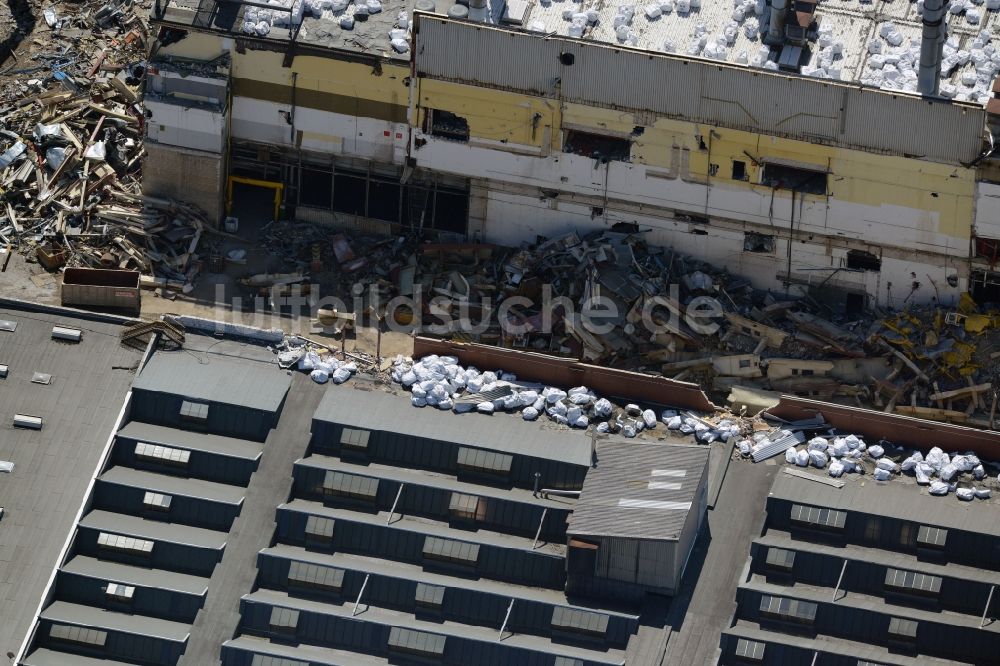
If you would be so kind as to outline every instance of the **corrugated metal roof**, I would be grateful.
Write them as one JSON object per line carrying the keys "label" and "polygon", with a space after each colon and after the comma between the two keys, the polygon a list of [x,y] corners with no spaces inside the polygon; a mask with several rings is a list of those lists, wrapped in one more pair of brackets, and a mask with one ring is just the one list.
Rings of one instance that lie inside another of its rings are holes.
{"label": "corrugated metal roof", "polygon": [[242,503],[246,491],[239,487],[196,479],[160,474],[120,466],[116,466],[105,472],[98,478],[101,481],[174,495],[204,499],[214,502],[238,505]]}
{"label": "corrugated metal roof", "polygon": [[203,596],[207,591],[209,579],[170,571],[132,566],[108,560],[104,560],[78,555],[69,560],[61,569],[62,571],[92,578],[123,583],[140,587],[156,588]]}
{"label": "corrugated metal roof", "polygon": [[[468,23],[472,30],[447,30],[447,21],[440,17],[423,16],[420,20],[420,33],[416,43],[418,76],[428,73],[445,79],[476,81],[544,96],[551,96],[558,85],[551,64],[557,65],[562,45],[558,40],[547,40],[537,33],[522,33],[511,31],[491,31],[481,24]],[[448,58],[441,57],[442,49],[450,51],[452,56]],[[503,53],[502,64],[496,59],[497,53]],[[421,54],[421,50],[430,47],[430,51]]]}
{"label": "corrugated metal roof", "polygon": [[613,536],[647,539],[678,540],[689,510],[696,501],[698,487],[707,472],[709,449],[703,446],[665,445],[632,443],[624,444],[608,442],[598,445],[597,465],[588,472],[577,505],[569,521],[568,534],[573,535]]}
{"label": "corrugated metal roof", "polygon": [[430,408],[416,409],[403,397],[379,390],[360,390],[346,384],[328,389],[315,413],[315,419],[345,426],[417,437],[515,454],[559,461],[588,467],[591,461],[591,440],[587,433],[554,424],[524,421],[519,415],[499,414],[487,417],[477,413],[461,415]]}
{"label": "corrugated metal roof", "polygon": [[263,445],[245,440],[209,434],[198,433],[156,425],[132,421],[118,431],[118,436],[132,440],[233,457],[255,460],[261,456]]}
{"label": "corrugated metal roof", "polygon": [[97,510],[89,513],[80,520],[80,527],[98,530],[150,540],[167,542],[205,548],[221,550],[226,544],[227,533],[184,525],[147,520],[134,516]]}
{"label": "corrugated metal roof", "polygon": [[271,412],[276,412],[282,403],[291,383],[290,377],[275,365],[270,365],[232,362],[207,355],[197,357],[181,352],[161,352],[154,353],[133,384],[133,389],[183,396],[190,399],[234,405]]}
{"label": "corrugated metal roof", "polygon": [[[972,161],[982,149],[986,112],[980,105],[927,99],[915,95],[742,67],[717,62],[532,33],[520,34],[503,29],[438,18],[421,17],[415,52],[418,74],[430,77],[501,88],[595,106],[632,110],[750,131],[873,151],[916,156],[951,163]],[[573,53],[573,65],[563,65],[559,52]],[[459,43],[463,57],[454,57]]]}
{"label": "corrugated metal roof", "polygon": [[897,518],[924,525],[1000,536],[1000,523],[994,518],[1000,499],[994,498],[968,503],[955,501],[953,497],[931,497],[924,488],[897,478],[885,484],[879,484],[866,477],[843,477],[846,483],[841,489],[784,474],[777,474],[771,489],[770,497],[817,507],[825,507],[852,512]]}
{"label": "corrugated metal roof", "polygon": [[62,601],[55,601],[41,612],[40,619],[137,635],[151,636],[171,641],[182,642],[186,640],[190,630],[190,625],[139,615],[113,612],[94,607],[69,603]]}

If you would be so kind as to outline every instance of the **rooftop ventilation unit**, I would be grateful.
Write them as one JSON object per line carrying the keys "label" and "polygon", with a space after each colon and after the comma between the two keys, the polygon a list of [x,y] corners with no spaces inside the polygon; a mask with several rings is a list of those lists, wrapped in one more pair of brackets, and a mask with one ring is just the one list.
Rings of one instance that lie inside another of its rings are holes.
{"label": "rooftop ventilation unit", "polygon": [[52,338],[55,339],[78,343],[82,340],[82,331],[77,329],[73,329],[65,327],[55,326],[52,330]]}
{"label": "rooftop ventilation unit", "polygon": [[15,427],[39,430],[42,429],[43,423],[41,417],[19,414],[15,414],[13,420],[13,424]]}

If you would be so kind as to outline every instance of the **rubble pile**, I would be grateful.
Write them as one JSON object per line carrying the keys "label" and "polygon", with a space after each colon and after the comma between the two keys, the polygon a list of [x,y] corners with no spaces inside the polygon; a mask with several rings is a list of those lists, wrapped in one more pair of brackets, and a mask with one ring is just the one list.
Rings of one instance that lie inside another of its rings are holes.
{"label": "rubble pile", "polygon": [[[954,308],[931,307],[888,313],[877,310],[847,314],[826,305],[822,286],[782,294],[753,289],[748,280],[666,248],[652,245],[636,230],[573,234],[512,248],[473,243],[421,243],[416,236],[336,235],[315,224],[278,222],[265,229],[264,246],[294,272],[262,276],[267,288],[317,280],[325,295],[341,298],[358,318],[387,318],[403,326],[411,324],[422,334],[578,358],[588,362],[698,383],[718,404],[728,399],[732,411],[756,413],[775,404],[781,394],[793,394],[918,417],[988,427],[994,412],[994,380],[1000,370],[1000,338],[1000,317],[964,297]],[[325,331],[340,334],[339,322]],[[409,302],[392,301],[398,296],[413,297]]]}
{"label": "rubble pile", "polygon": [[145,119],[141,99],[147,37],[145,11],[126,2],[85,2],[69,8],[50,6],[42,14],[46,25],[35,31],[40,35],[12,55],[0,74],[5,100],[16,100],[0,110],[0,184],[3,194],[0,210],[0,243],[34,258],[49,271],[69,266],[138,270],[143,274],[143,286],[189,290],[198,268],[196,249],[207,221],[193,206],[143,197],[140,188]]}

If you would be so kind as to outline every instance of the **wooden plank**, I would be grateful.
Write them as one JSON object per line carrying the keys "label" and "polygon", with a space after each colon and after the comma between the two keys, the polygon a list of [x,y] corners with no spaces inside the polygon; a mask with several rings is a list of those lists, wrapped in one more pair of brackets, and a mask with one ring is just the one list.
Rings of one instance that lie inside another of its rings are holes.
{"label": "wooden plank", "polygon": [[928,407],[897,405],[895,409],[895,413],[903,415],[934,420],[961,423],[966,421],[968,417],[963,412],[952,410],[941,409]]}
{"label": "wooden plank", "polygon": [[788,475],[810,481],[821,483],[839,489],[844,487],[845,482],[828,476],[823,476],[788,467],[783,470]]}
{"label": "wooden plank", "polygon": [[960,397],[965,397],[975,395],[989,390],[993,387],[991,383],[984,383],[965,387],[961,387],[957,389],[930,394],[929,399],[935,401],[948,400]]}

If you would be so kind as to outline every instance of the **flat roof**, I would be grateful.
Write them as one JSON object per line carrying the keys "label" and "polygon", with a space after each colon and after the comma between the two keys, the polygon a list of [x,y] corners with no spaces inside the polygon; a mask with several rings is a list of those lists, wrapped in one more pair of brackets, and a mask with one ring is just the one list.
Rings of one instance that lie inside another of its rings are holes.
{"label": "flat roof", "polygon": [[73,556],[61,569],[63,572],[140,587],[157,588],[199,596],[204,596],[208,588],[209,579],[165,570],[133,566],[109,560],[103,560],[81,555]]}
{"label": "flat roof", "polygon": [[860,642],[822,634],[808,635],[802,633],[786,634],[761,628],[758,624],[740,619],[731,627],[726,629],[726,634],[771,644],[790,645],[803,650],[812,650],[840,656],[847,654],[859,660],[866,660],[887,666],[968,666],[968,662],[943,659],[926,655],[909,655],[867,642]]}
{"label": "flat roof", "polygon": [[[279,558],[300,561],[349,570],[375,573],[386,576],[447,587],[454,587],[457,581],[454,577],[425,569],[421,566],[403,562],[342,552],[324,553],[279,543],[272,547],[264,549],[260,553]],[[561,591],[515,584],[480,577],[475,584],[476,590],[482,592],[499,596],[597,612],[613,616],[635,618],[637,614],[625,613],[605,608],[581,605],[581,600],[571,600]]]}
{"label": "flat roof", "polygon": [[970,580],[977,580],[988,585],[1000,585],[1000,571],[996,571],[949,562],[943,564],[928,560],[922,560],[913,554],[878,548],[866,547],[851,543],[839,544],[835,551],[831,551],[827,544],[792,538],[791,533],[773,528],[768,528],[765,534],[754,540],[758,545],[815,554],[839,560],[857,561],[948,578]]}
{"label": "flat roof", "polygon": [[468,530],[453,528],[446,522],[438,521],[396,513],[391,523],[387,522],[389,516],[388,512],[371,513],[344,508],[328,507],[318,502],[294,498],[292,501],[279,505],[278,509],[331,518],[338,522],[349,523],[359,523],[392,530],[400,530],[491,547],[520,550],[550,557],[565,557],[566,545],[541,541],[532,549],[533,538],[514,535],[482,529]]}
{"label": "flat roof", "polygon": [[597,448],[597,464],[587,472],[578,502],[569,520],[568,533],[572,535],[609,536],[664,540],[679,540],[688,514],[697,498],[698,487],[707,476],[709,447],[696,445],[601,442]]}
{"label": "flat roof", "polygon": [[208,549],[221,550],[226,546],[227,533],[184,525],[144,519],[136,516],[100,510],[94,510],[82,517],[79,523],[80,527],[157,541],[161,541]]}
{"label": "flat roof", "polygon": [[135,614],[114,612],[95,607],[75,604],[62,601],[55,601],[41,612],[40,618],[49,621],[140,635],[146,635],[177,642],[186,642],[190,629],[190,625]]}
{"label": "flat roof", "polygon": [[21,661],[22,666],[66,666],[68,657],[72,660],[72,666],[134,666],[130,663],[113,660],[87,657],[76,655],[70,656],[66,653],[54,651],[40,647]]}
{"label": "flat roof", "polygon": [[160,350],[153,354],[133,383],[133,389],[180,396],[193,401],[204,401],[231,405],[274,413],[281,407],[290,385],[290,377],[273,362],[269,364],[231,360],[215,354],[189,354],[182,350],[173,352]]}
{"label": "flat roof", "polygon": [[139,422],[131,421],[118,431],[117,436],[135,441],[155,444],[250,460],[259,460],[263,450],[263,445],[257,442],[211,434],[197,433],[169,427]]}
{"label": "flat roof", "polygon": [[[590,6],[574,4],[562,0],[534,2],[526,0],[488,1],[485,10],[470,9],[470,21],[545,35],[567,36],[584,41],[677,55],[691,59],[720,61],[756,70],[768,59],[779,63],[783,49],[763,45],[761,36],[767,32],[770,8],[760,4],[762,14],[758,16],[756,4],[726,0],[701,0],[699,7],[679,12],[681,2],[637,4],[628,0],[615,0]],[[869,43],[879,43],[880,54],[902,54],[905,60],[915,46],[918,63],[921,38],[921,16],[915,3],[849,1],[845,2],[821,2],[815,5],[815,20],[822,29],[831,31],[829,43],[812,40],[801,50],[802,75],[859,83],[878,88],[916,92],[916,81],[904,73],[920,68],[875,67]],[[412,18],[415,0],[384,0],[381,12],[355,22],[350,31],[339,26],[344,12],[323,11],[321,17],[305,16],[296,42],[316,47],[354,52],[404,62],[409,61],[410,51],[399,53],[390,45],[389,33],[401,11]],[[160,18],[153,12],[153,20],[242,35],[248,7],[215,1],[171,0]],[[970,51],[981,30],[995,36],[1000,25],[1000,15],[980,4],[974,7],[980,18],[972,24],[969,12],[945,15],[948,35],[958,40],[958,49]],[[984,104],[992,79],[975,87],[962,85],[962,74],[975,74],[975,64],[970,60],[941,79],[956,87],[956,98]],[[292,33],[285,27],[271,26],[267,35],[254,34],[252,38],[279,46],[290,41]],[[596,20],[576,29],[565,13],[586,13],[594,10]],[[615,17],[628,7],[635,13],[621,34]],[[432,0],[435,14],[446,15],[453,3],[449,0]],[[891,22],[898,30],[888,39],[881,34],[882,23]],[[646,13],[647,7],[671,6],[671,11]],[[224,3],[229,11],[218,10]],[[891,68],[897,74],[885,75]]]}
{"label": "flat roof", "polygon": [[[54,309],[50,312],[0,306],[0,319],[16,323],[14,332],[0,330],[0,364],[8,365],[8,376],[0,381],[0,460],[16,464],[13,473],[0,473],[0,504],[6,512],[0,524],[0,605],[4,621],[0,622],[0,653],[17,652],[32,623],[34,613],[78,511],[121,409],[142,352],[120,344],[120,326]],[[43,420],[42,430],[14,429],[11,424],[15,412],[40,416]],[[56,325],[79,329],[84,332],[79,344],[52,340],[50,331]],[[31,382],[35,372],[52,375],[49,385]]]}
{"label": "flat roof", "polygon": [[[770,491],[770,497],[809,505],[865,514],[881,515],[910,521],[920,524],[964,531],[1000,536],[1000,521],[996,520],[996,511],[1000,504],[1000,497],[963,502],[951,494],[941,497],[931,496],[926,487],[918,485],[913,478],[897,475],[887,482],[877,482],[869,475],[846,474],[840,479],[845,485],[841,488],[779,472]],[[829,479],[825,469],[807,472],[823,479]]]}
{"label": "flat roof", "polygon": [[315,413],[315,419],[345,426],[441,441],[461,445],[590,467],[592,439],[590,432],[559,425],[544,419],[533,422],[526,421],[518,414],[497,413],[487,416],[475,412],[459,414],[434,408],[414,408],[406,395],[381,389],[369,383],[354,381],[329,387]]}
{"label": "flat roof", "polygon": [[245,489],[241,487],[191,478],[187,478],[155,473],[116,465],[99,476],[99,480],[108,483],[123,485],[166,494],[196,498],[219,503],[238,505],[244,501]]}
{"label": "flat roof", "polygon": [[[460,640],[466,639],[493,643],[498,640],[498,629],[449,621],[435,622],[419,619],[408,613],[375,606],[367,606],[361,617],[353,614],[353,602],[349,601],[339,604],[296,597],[281,591],[260,589],[242,597],[247,601],[350,619],[355,617],[359,621],[387,626],[403,626],[407,628],[450,637]],[[503,643],[508,646],[609,665],[625,665],[624,651],[612,648],[603,650],[599,644],[593,649],[556,641],[547,637],[520,633],[513,633],[503,638]]]}
{"label": "flat roof", "polygon": [[535,505],[539,507],[572,511],[577,501],[572,497],[552,496],[548,497],[536,496],[529,490],[518,488],[503,488],[460,481],[454,477],[439,473],[374,463],[363,465],[347,462],[335,457],[313,454],[306,458],[296,461],[295,465],[323,470],[336,471],[397,482],[409,485],[425,486],[478,496]]}
{"label": "flat roof", "polygon": [[392,663],[388,659],[359,653],[301,643],[294,645],[273,642],[267,639],[248,635],[241,635],[227,641],[222,645],[245,651],[300,661],[304,660],[311,664],[321,664],[325,666],[380,666]]}

